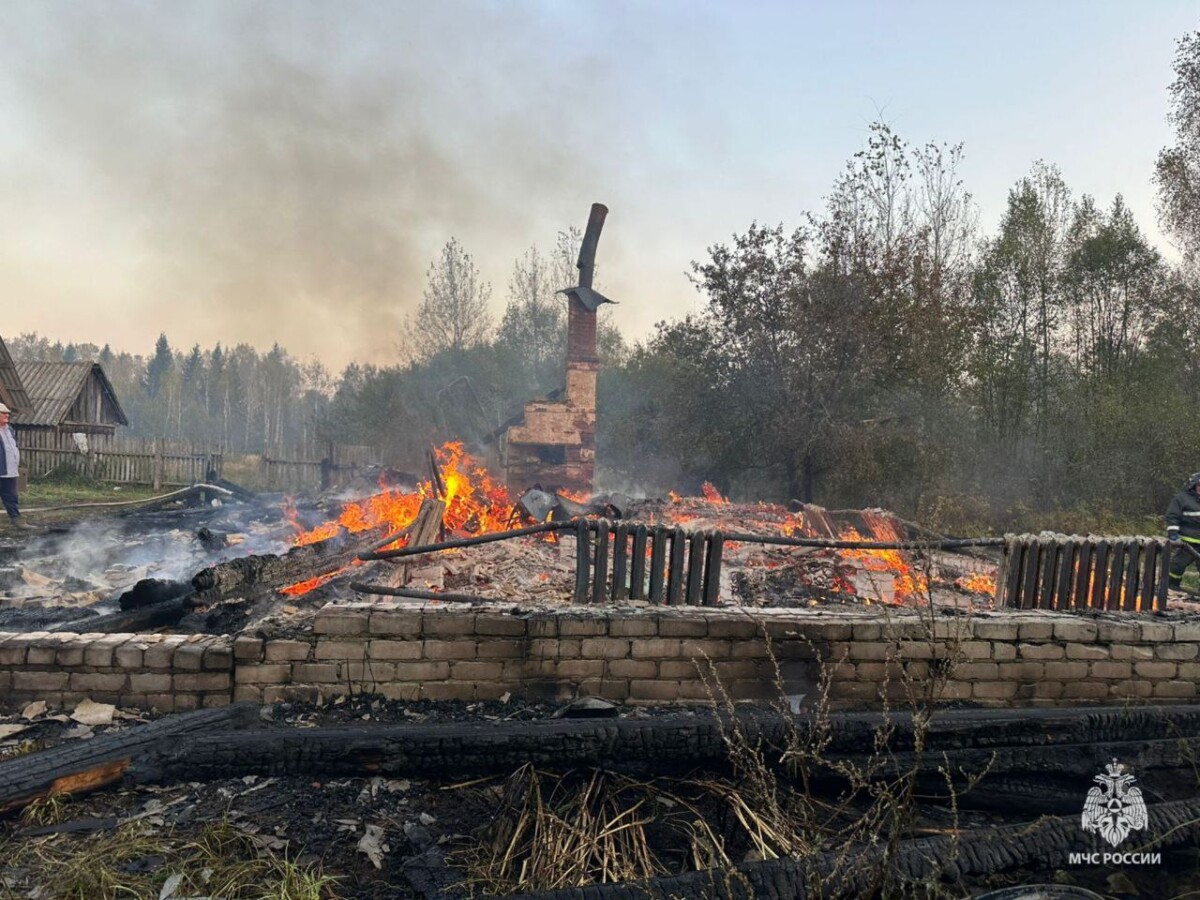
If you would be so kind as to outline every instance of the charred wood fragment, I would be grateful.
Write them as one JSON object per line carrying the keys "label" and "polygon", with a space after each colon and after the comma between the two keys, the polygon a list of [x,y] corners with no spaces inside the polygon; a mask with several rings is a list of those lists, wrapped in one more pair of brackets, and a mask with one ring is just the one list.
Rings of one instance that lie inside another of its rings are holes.
{"label": "charred wood fragment", "polygon": [[362,549],[382,536],[381,528],[354,535],[341,535],[311,544],[294,547],[284,554],[247,555],[203,570],[192,579],[192,585],[203,603],[265,592],[331,573],[350,564]]}
{"label": "charred wood fragment", "polygon": [[153,578],[139,580],[131,589],[122,594],[118,601],[119,608],[123,611],[135,610],[183,597],[194,592],[192,587],[189,583]]}
{"label": "charred wood fragment", "polygon": [[98,736],[88,741],[77,741],[48,750],[0,761],[0,814],[21,808],[34,800],[60,794],[77,795],[95,790],[132,774],[131,770],[152,751],[176,742],[179,737],[244,726],[254,721],[257,709],[242,703],[221,708],[167,716],[152,723]]}
{"label": "charred wood fragment", "polygon": [[139,632],[149,629],[174,625],[195,608],[196,594],[190,593],[184,596],[156,603],[135,609],[70,621],[47,626],[47,630],[57,632],[118,634]]}

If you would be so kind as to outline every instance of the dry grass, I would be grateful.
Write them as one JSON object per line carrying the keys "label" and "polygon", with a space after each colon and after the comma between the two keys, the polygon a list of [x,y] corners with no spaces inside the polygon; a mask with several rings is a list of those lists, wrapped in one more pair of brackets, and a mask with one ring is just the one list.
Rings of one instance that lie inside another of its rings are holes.
{"label": "dry grass", "polygon": [[509,778],[500,796],[499,813],[485,831],[482,843],[455,854],[470,874],[469,888],[489,894],[547,890],[652,877],[665,871],[652,854],[644,827],[654,819],[647,785],[596,770],[581,784],[574,777],[549,775],[526,764]]}
{"label": "dry grass", "polygon": [[21,823],[27,827],[37,827],[61,824],[66,818],[70,798],[70,794],[53,794],[33,800],[21,812]]}
{"label": "dry grass", "polygon": [[56,835],[36,839],[12,840],[0,847],[0,864],[21,873],[20,885],[11,885],[0,877],[0,899],[9,900],[26,897],[35,886],[41,888],[40,898],[59,900],[156,900],[169,878],[181,875],[176,896],[202,896],[215,900],[336,900],[335,879],[314,868],[304,868],[261,847],[254,838],[222,822],[207,826],[197,837],[189,838],[141,823],[131,823],[114,831],[87,837]]}

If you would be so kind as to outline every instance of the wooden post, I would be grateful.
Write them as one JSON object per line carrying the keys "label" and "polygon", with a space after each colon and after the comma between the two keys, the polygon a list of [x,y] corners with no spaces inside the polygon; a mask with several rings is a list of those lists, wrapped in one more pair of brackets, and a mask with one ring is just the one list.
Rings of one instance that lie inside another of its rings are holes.
{"label": "wooden post", "polygon": [[164,438],[156,438],[155,443],[153,466],[153,489],[157,491],[162,489],[163,477],[164,461],[163,457],[164,451]]}

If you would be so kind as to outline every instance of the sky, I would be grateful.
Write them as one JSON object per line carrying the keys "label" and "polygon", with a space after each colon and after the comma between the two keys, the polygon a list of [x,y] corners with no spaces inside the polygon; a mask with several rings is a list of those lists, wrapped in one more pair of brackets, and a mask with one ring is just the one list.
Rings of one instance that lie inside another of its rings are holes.
{"label": "sky", "polygon": [[756,221],[798,226],[806,211],[817,211],[847,160],[866,143],[869,123],[881,118],[910,143],[964,143],[963,177],[986,233],[996,228],[1010,187],[1039,159],[1059,166],[1069,187],[1107,204],[1121,192],[1152,241],[1172,254],[1154,219],[1153,160],[1173,138],[1165,116],[1176,40],[1200,26],[1200,6],[1173,0],[846,0],[823,2],[608,0],[368,2],[5,0],[0,12],[0,337],[28,332],[149,354],[160,331],[177,347],[279,343],[295,356],[339,369],[350,362],[397,362],[401,331],[419,304],[429,264],[452,236],[473,256],[492,292],[493,312],[502,313],[514,261],[533,245],[549,251],[559,231],[584,225],[592,201],[610,208],[597,256],[597,284],[617,302],[613,320],[631,340],[649,336],[656,322],[685,315],[704,303],[686,276],[691,262]]}

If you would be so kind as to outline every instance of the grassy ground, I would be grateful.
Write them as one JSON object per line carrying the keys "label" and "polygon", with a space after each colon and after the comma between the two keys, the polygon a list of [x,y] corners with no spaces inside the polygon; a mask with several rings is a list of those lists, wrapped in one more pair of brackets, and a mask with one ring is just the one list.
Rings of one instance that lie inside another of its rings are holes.
{"label": "grassy ground", "polygon": [[39,512],[39,508],[69,506],[80,504],[109,503],[142,500],[169,492],[172,488],[164,488],[156,491],[151,486],[129,485],[116,485],[78,478],[30,480],[27,489],[19,496],[24,518],[33,525],[72,521],[96,515],[105,515],[122,507],[99,507]]}
{"label": "grassy ground", "polygon": [[264,490],[267,486],[261,483],[261,469],[260,456],[248,454],[225,454],[222,470],[222,477],[251,490]]}

